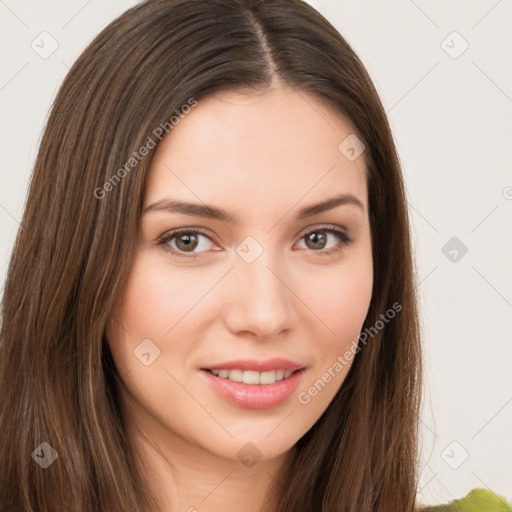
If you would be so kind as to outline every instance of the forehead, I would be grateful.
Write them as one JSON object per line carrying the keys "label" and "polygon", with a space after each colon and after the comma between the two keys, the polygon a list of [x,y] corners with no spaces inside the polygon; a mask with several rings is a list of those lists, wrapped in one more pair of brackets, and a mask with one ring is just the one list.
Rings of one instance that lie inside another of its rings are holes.
{"label": "forehead", "polygon": [[160,143],[152,160],[147,179],[144,206],[167,196],[197,202],[229,205],[238,211],[250,210],[307,204],[343,193],[351,193],[359,198],[367,209],[366,168],[363,155],[351,162],[339,149],[340,143],[355,131],[344,117],[310,94],[280,87],[261,94],[245,94],[225,92],[201,99],[187,114],[181,114],[179,121]]}

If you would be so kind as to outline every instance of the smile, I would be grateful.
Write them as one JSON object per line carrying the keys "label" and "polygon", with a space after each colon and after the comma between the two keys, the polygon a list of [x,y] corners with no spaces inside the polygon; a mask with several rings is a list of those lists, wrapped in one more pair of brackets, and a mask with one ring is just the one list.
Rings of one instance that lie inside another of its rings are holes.
{"label": "smile", "polygon": [[[259,372],[247,370],[213,370],[203,369],[199,373],[216,395],[236,407],[247,409],[268,409],[283,404],[297,389],[302,379],[305,369],[303,368],[298,370],[282,370],[263,372]],[[281,380],[276,378],[282,374]],[[212,373],[217,371],[219,375]]]}

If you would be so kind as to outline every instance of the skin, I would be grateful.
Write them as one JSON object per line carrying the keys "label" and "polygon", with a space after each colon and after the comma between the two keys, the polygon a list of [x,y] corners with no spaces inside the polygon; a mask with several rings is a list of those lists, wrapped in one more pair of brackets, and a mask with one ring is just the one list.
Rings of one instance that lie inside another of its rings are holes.
{"label": "skin", "polygon": [[[337,147],[353,130],[344,118],[310,95],[278,85],[263,94],[221,93],[202,99],[158,145],[147,177],[143,208],[165,197],[218,206],[239,217],[239,225],[167,211],[149,211],[142,215],[138,247],[122,299],[115,309],[106,335],[121,378],[122,409],[130,441],[139,451],[150,472],[153,490],[169,510],[210,512],[232,510],[256,511],[263,505],[266,492],[284,464],[290,448],[315,424],[340,388],[351,365],[350,360],[306,406],[298,401],[298,394],[308,390],[358,338],[369,307],[372,290],[372,259],[364,157],[349,161]],[[307,366],[298,390],[283,404],[266,410],[252,410],[235,407],[216,395],[200,376],[200,368],[212,363],[250,357],[260,359],[282,356]],[[177,236],[166,244],[184,256],[173,255],[157,243],[163,235],[176,228],[202,228],[209,236],[199,235],[197,247],[189,249],[200,257],[192,259]],[[343,193],[356,195],[364,208],[346,204],[298,221],[297,210]],[[355,241],[345,247],[337,235],[327,233],[327,240],[308,244],[303,236],[324,226],[343,228]],[[150,339],[160,350],[160,355],[147,367],[133,353],[143,339]],[[250,235],[264,251],[254,262],[248,264],[235,250]],[[236,453],[250,441],[262,455],[254,466],[243,464]],[[342,249],[329,255],[320,255],[338,246]]]}

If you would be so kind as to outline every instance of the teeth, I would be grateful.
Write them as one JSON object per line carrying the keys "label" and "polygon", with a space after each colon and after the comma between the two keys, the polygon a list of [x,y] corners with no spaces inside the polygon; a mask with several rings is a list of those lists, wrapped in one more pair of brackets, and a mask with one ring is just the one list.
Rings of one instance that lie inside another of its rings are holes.
{"label": "teeth", "polygon": [[243,372],[240,370],[230,370],[228,377],[231,380],[238,382],[242,382],[243,380]]}
{"label": "teeth", "polygon": [[269,371],[267,372],[263,372],[259,374],[257,373],[259,372],[254,372],[258,381],[259,384],[272,384],[276,382],[278,380],[276,376],[276,371]]}
{"label": "teeth", "polygon": [[237,382],[242,382],[248,384],[273,384],[278,381],[285,379],[292,375],[295,371],[289,370],[286,371],[281,369],[273,371],[262,372],[252,371],[244,371],[236,369],[232,370],[220,370],[212,369],[214,370],[209,370],[212,374],[221,378],[228,379]]}
{"label": "teeth", "polygon": [[[260,376],[259,372],[253,371],[245,371],[243,372],[242,381],[246,384],[259,384]],[[275,382],[275,372],[273,381]],[[229,377],[230,379],[231,377],[231,372]]]}

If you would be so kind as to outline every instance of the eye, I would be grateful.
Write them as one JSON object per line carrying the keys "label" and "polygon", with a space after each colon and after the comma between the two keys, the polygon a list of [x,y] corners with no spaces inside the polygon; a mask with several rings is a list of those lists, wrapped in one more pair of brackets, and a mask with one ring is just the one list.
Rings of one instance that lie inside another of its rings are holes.
{"label": "eye", "polygon": [[[211,241],[209,237],[204,233],[196,229],[181,229],[172,231],[164,236],[158,243],[158,245],[162,245],[165,250],[170,252],[179,256],[191,257],[195,257],[200,256],[192,252],[198,247],[202,248],[209,243],[202,244],[200,239],[203,238]],[[186,252],[190,254],[190,256],[186,256]],[[174,242],[174,247],[171,243]]]}
{"label": "eye", "polygon": [[[301,241],[305,239],[306,246],[316,252],[323,256],[328,256],[338,252],[354,241],[344,230],[338,228],[326,226],[323,226],[307,232],[301,236]],[[328,235],[334,236],[334,238],[338,238],[341,241],[337,247],[325,249],[325,246],[328,239]]]}
{"label": "eye", "polygon": [[[213,243],[209,236],[205,233],[197,229],[182,228],[177,230],[172,231],[166,234],[158,241],[158,245],[162,245],[163,249],[178,256],[189,258],[199,257],[201,252],[206,252],[208,245]],[[345,231],[339,228],[324,226],[308,231],[300,237],[300,241],[304,240],[306,244],[306,248],[310,248],[312,252],[316,252],[323,256],[330,255],[333,253],[337,253],[354,241]],[[339,246],[324,248],[329,237],[328,234],[339,240]],[[198,251],[199,254],[193,251],[198,248],[206,250],[204,251]],[[210,241],[201,243],[201,238]]]}

